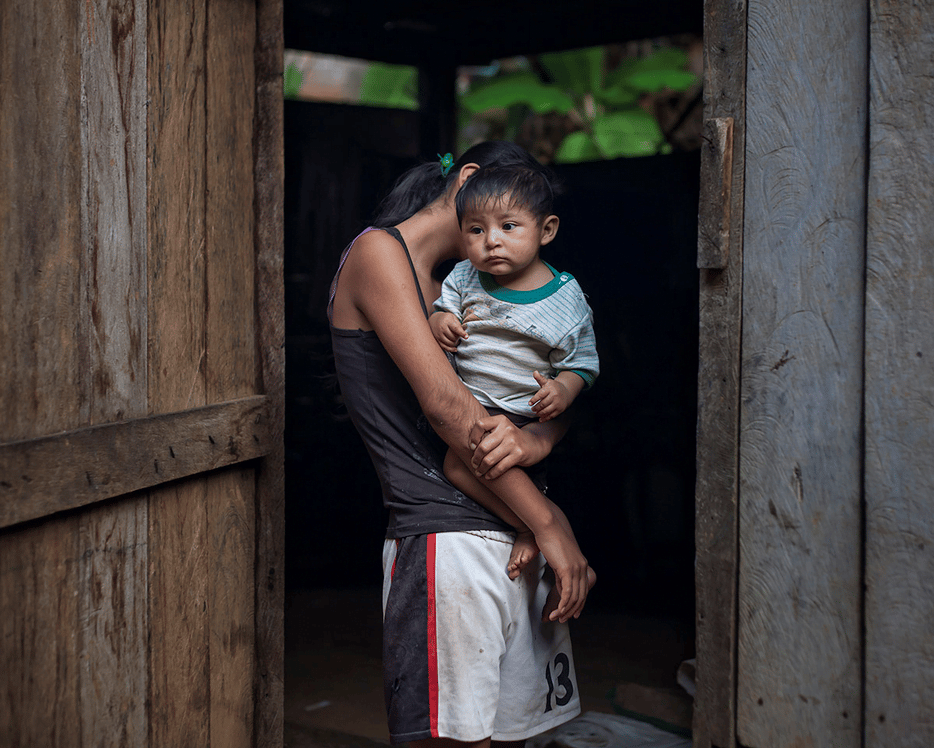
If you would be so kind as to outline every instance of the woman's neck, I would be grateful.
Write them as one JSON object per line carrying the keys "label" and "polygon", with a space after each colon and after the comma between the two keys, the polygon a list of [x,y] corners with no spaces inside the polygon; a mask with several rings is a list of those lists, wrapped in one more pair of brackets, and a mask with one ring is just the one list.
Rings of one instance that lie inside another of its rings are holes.
{"label": "woman's neck", "polygon": [[438,266],[447,260],[460,258],[460,232],[455,213],[452,206],[445,205],[443,200],[439,200],[397,225],[405,241],[417,270],[429,277]]}

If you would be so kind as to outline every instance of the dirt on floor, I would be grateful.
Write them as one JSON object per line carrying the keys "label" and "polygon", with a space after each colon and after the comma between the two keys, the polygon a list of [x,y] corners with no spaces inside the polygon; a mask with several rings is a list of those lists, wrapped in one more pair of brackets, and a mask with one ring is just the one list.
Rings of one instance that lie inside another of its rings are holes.
{"label": "dirt on floor", "polygon": [[[289,748],[373,748],[389,744],[382,693],[380,626],[380,589],[349,590],[297,590],[289,592],[286,603],[285,668],[285,745]],[[686,729],[690,729],[692,699],[675,681],[678,664],[694,656],[693,633],[688,625],[677,620],[590,610],[572,624],[575,661],[583,712],[636,713]]]}

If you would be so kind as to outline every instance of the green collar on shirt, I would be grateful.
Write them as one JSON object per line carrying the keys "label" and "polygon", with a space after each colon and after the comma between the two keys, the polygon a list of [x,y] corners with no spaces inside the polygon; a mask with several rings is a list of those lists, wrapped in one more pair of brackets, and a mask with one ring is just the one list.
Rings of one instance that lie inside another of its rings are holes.
{"label": "green collar on shirt", "polygon": [[482,271],[478,271],[479,280],[484,290],[496,299],[517,304],[528,304],[540,301],[555,293],[560,287],[574,279],[571,274],[564,272],[560,273],[548,263],[543,261],[546,266],[554,276],[551,281],[539,288],[525,291],[506,288],[498,284],[494,276]]}

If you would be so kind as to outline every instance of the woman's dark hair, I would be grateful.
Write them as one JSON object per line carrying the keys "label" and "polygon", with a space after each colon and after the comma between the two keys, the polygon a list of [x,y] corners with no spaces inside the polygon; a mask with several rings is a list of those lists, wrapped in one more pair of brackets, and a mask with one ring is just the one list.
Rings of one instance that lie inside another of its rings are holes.
{"label": "woman's dark hair", "polygon": [[554,192],[549,174],[543,168],[531,169],[524,166],[506,166],[496,165],[479,169],[469,177],[455,197],[455,202],[458,224],[462,224],[465,214],[479,210],[491,202],[506,201],[510,207],[526,208],[539,222],[553,212]]}
{"label": "woman's dark hair", "polygon": [[544,167],[522,147],[508,141],[485,141],[470,148],[456,161],[446,176],[442,174],[440,162],[436,161],[422,164],[409,170],[398,179],[391,191],[380,204],[371,225],[379,229],[397,225],[437,199],[455,182],[462,167],[469,163],[477,163],[480,167],[493,166],[524,166],[530,169],[546,173]]}

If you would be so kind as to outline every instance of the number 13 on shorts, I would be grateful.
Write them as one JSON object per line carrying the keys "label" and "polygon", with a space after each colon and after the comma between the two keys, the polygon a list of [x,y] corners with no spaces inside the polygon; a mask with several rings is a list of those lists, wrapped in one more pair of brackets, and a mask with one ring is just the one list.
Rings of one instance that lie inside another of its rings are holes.
{"label": "number 13 on shorts", "polygon": [[553,706],[562,707],[569,703],[574,694],[574,683],[570,675],[571,668],[569,658],[565,653],[561,652],[555,656],[553,663],[546,664],[545,677],[548,689],[546,697],[544,712],[552,712]]}

